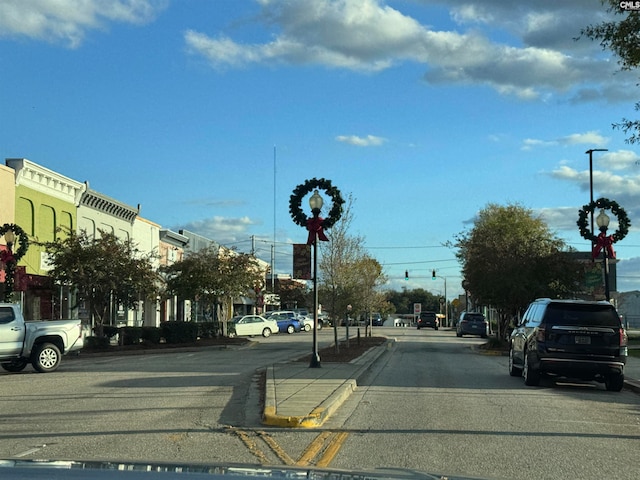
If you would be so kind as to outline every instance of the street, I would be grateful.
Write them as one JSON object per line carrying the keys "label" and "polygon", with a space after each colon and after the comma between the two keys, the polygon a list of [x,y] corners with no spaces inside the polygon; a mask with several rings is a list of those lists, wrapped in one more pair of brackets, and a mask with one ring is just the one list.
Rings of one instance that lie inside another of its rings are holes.
{"label": "street", "polygon": [[[65,358],[57,373],[36,375],[30,368],[19,374],[2,373],[0,458],[31,458],[136,461],[317,465],[343,469],[398,468],[490,478],[637,478],[637,446],[640,439],[640,396],[628,391],[613,394],[597,384],[556,384],[545,380],[539,388],[526,387],[521,379],[508,376],[506,357],[484,355],[471,348],[485,342],[477,337],[458,338],[449,330],[376,327],[373,333],[396,338],[395,346],[380,357],[358,389],[322,428],[314,430],[271,429],[260,424],[259,367],[309,353],[312,334],[276,335],[269,338],[255,338],[256,344],[247,348],[121,356]],[[326,465],[310,456],[311,447],[333,450]],[[325,328],[318,334],[320,346],[331,344],[334,331]]]}

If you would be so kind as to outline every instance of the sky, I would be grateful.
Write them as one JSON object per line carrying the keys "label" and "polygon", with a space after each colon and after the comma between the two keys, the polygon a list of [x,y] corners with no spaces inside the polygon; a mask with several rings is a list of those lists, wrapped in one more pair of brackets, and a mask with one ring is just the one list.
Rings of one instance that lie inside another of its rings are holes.
{"label": "sky", "polygon": [[592,154],[594,197],[615,200],[626,210],[632,225],[628,236],[616,244],[619,292],[640,289],[640,154],[612,124],[638,115],[633,106],[640,98],[637,72],[621,72],[616,59],[596,42],[580,37],[580,29],[609,18],[599,0],[540,0],[528,2],[441,0],[1,0],[0,9],[0,157],[26,158],[131,206],[141,205],[141,216],[175,231],[185,228],[242,252],[252,251],[269,262],[274,245],[276,273],[292,272],[292,244],[306,242],[305,230],[294,223],[288,213],[292,189],[312,178],[328,178],[351,203],[353,235],[361,237],[367,252],[382,264],[390,288],[424,288],[449,297],[462,293],[460,266],[449,243],[473,226],[475,215],[489,204],[518,204],[541,216],[556,235],[581,252],[590,248],[577,229],[578,210],[590,201],[588,149],[607,149]]}

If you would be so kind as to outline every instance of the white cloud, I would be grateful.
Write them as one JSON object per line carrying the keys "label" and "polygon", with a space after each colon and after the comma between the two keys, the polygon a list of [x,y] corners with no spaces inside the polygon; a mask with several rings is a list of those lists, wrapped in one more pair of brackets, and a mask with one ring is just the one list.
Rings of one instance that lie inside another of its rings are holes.
{"label": "white cloud", "polygon": [[558,142],[563,145],[572,145],[583,144],[596,146],[601,147],[607,144],[609,140],[608,138],[601,135],[596,131],[588,131],[590,132],[572,134],[559,139]]}
{"label": "white cloud", "polygon": [[615,152],[604,153],[596,158],[596,163],[604,169],[619,170],[627,169],[631,167],[640,168],[640,156],[634,152],[627,150],[620,150]]}
{"label": "white cloud", "polygon": [[543,208],[536,211],[540,216],[551,229],[555,231],[564,230],[577,230],[578,208],[574,207],[560,207],[556,208]]}
{"label": "white cloud", "polygon": [[605,145],[609,142],[609,138],[602,136],[598,131],[590,131],[588,132],[571,134],[566,136],[551,140],[531,139],[527,139],[523,140],[522,150],[530,150],[536,147],[567,146],[582,144],[592,146],[601,147]]}
{"label": "white cloud", "polygon": [[166,6],[166,1],[138,0],[40,0],[36,1],[14,0],[3,0],[0,4],[0,36],[22,37],[64,43],[73,48],[78,47],[83,41],[87,31],[102,28],[109,22],[120,22],[138,24],[149,22]]}
{"label": "white cloud", "polygon": [[386,142],[386,138],[370,135],[365,136],[367,137],[361,137],[353,135],[345,136],[346,135],[341,135],[336,137],[337,141],[345,143],[356,146],[366,147],[371,146],[380,146]]}
{"label": "white cloud", "polygon": [[[424,64],[426,71],[424,78],[429,83],[452,83],[489,86],[504,95],[513,95],[525,100],[541,98],[547,99],[551,93],[566,95],[573,101],[595,100],[606,97],[612,100],[629,99],[632,94],[627,87],[634,85],[636,78],[622,71],[612,75],[618,69],[597,44],[587,39],[574,41],[583,27],[603,18],[604,10],[596,1],[586,6],[578,0],[516,3],[493,0],[464,3],[440,0],[422,0],[423,4],[449,5],[453,18],[460,26],[459,30],[437,31],[379,0],[312,0],[301,2],[282,0],[260,0],[261,14],[256,16],[274,33],[265,43],[242,44],[228,37],[189,30],[185,34],[185,41],[191,53],[201,55],[216,68],[231,68],[253,64],[310,64],[368,72],[377,72],[404,62]],[[422,7],[428,15],[428,6]]]}
{"label": "white cloud", "polygon": [[[604,197],[616,201],[621,207],[625,209],[628,215],[631,219],[640,218],[640,174],[620,176],[608,171],[597,170],[593,170],[592,174],[593,180],[595,198]],[[590,174],[588,170],[579,171],[564,165],[552,171],[549,175],[553,178],[576,185],[583,191],[588,192],[590,189]],[[584,203],[589,203],[587,199]]]}
{"label": "white cloud", "polygon": [[247,240],[250,236],[249,232],[251,228],[259,223],[246,216],[235,218],[230,217],[214,216],[214,217],[189,223],[175,228],[176,230],[185,229],[214,240],[221,245],[228,245]]}

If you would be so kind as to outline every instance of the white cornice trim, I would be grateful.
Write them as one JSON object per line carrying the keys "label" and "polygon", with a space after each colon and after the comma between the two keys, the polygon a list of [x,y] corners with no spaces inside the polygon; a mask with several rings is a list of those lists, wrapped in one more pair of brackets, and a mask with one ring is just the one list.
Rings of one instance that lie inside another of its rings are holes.
{"label": "white cornice trim", "polygon": [[84,183],[73,180],[28,160],[24,159],[7,159],[5,163],[16,171],[16,186],[24,186],[70,203],[78,205],[80,198],[86,187]]}

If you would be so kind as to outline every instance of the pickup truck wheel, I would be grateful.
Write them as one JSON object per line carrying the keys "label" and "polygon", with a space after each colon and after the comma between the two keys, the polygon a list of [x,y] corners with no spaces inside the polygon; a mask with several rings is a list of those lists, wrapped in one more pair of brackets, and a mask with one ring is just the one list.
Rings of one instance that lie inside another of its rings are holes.
{"label": "pickup truck wheel", "polygon": [[19,372],[23,370],[27,366],[28,362],[25,360],[14,360],[14,361],[3,363],[1,365],[3,369],[9,372]]}
{"label": "pickup truck wheel", "polygon": [[31,362],[35,370],[41,373],[46,373],[55,371],[59,366],[61,358],[61,353],[56,345],[49,343],[43,343],[34,347]]}

